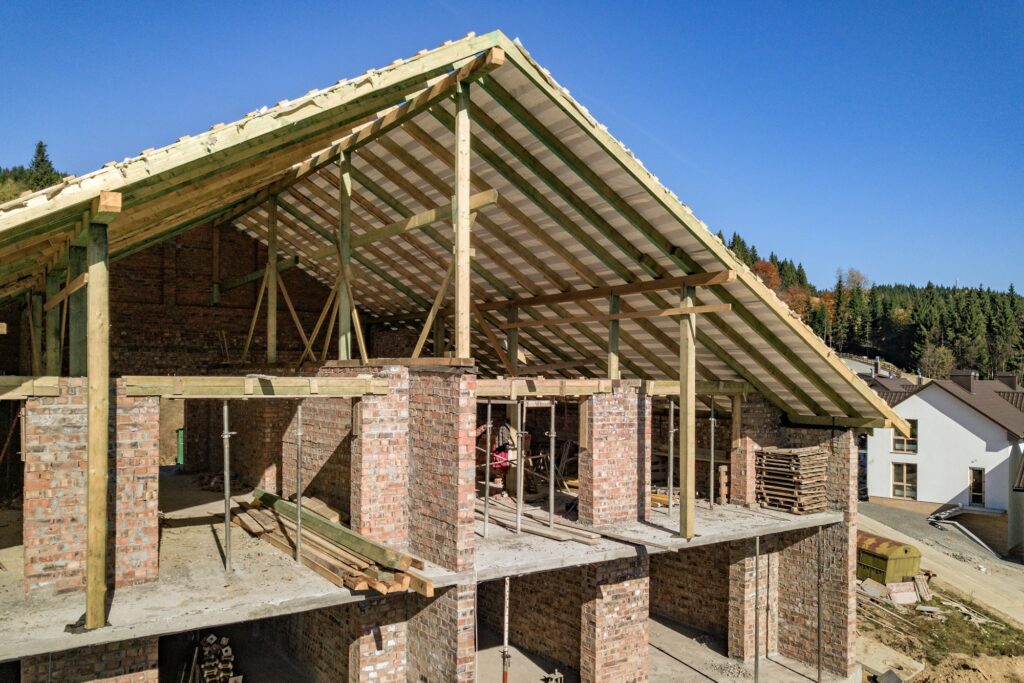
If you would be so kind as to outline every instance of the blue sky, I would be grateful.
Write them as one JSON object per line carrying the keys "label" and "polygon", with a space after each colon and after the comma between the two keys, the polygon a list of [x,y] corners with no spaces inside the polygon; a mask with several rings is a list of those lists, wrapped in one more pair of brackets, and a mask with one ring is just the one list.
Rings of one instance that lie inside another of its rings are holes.
{"label": "blue sky", "polygon": [[195,132],[463,35],[497,28],[522,40],[530,51],[714,230],[738,231],[765,253],[772,250],[803,262],[816,285],[831,286],[837,268],[857,267],[877,282],[982,284],[997,289],[1024,285],[1020,271],[1024,224],[1024,5],[996,2],[860,3],[719,3],[479,2],[365,3],[197,2],[145,3],[96,1],[88,3],[5,2],[0,5],[0,36],[4,67],[0,82],[0,166],[28,162],[36,140],[45,139],[59,169],[78,174]]}

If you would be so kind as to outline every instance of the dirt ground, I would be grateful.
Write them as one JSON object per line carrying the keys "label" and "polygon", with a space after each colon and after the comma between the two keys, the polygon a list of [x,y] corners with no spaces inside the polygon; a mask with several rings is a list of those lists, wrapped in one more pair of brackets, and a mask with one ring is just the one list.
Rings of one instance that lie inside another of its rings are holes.
{"label": "dirt ground", "polygon": [[989,656],[973,657],[965,655],[954,655],[949,657],[936,667],[931,667],[914,679],[914,683],[991,683],[995,682],[1024,683],[1024,657],[993,657]]}

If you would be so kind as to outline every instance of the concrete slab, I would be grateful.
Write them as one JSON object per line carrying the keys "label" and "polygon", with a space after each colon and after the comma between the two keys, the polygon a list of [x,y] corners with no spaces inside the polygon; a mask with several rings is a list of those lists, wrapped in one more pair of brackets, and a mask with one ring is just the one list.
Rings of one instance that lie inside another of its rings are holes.
{"label": "concrete slab", "polygon": [[[725,644],[716,638],[665,619],[654,617],[649,621],[650,667],[649,682],[654,683],[745,683],[754,679],[753,663],[745,664],[726,655]],[[773,655],[759,662],[759,680],[775,683],[806,683],[817,680],[815,669],[780,655]],[[861,675],[858,670],[853,677],[843,678],[825,674],[822,680],[834,683],[841,681],[861,682]]]}
{"label": "concrete slab", "polygon": [[[21,547],[6,548],[4,558],[19,558],[11,570],[0,574],[0,661],[138,637],[169,634],[289,614],[363,600],[375,594],[357,594],[335,586],[265,542],[251,537],[237,526],[232,529],[233,573],[226,575],[223,566],[223,494],[199,490],[191,476],[162,476],[160,482],[161,509],[164,513],[161,534],[159,583],[123,588],[112,595],[108,626],[90,632],[66,632],[66,626],[78,622],[84,612],[84,593],[25,598],[21,578]],[[431,567],[427,573],[445,574],[440,568]]]}
{"label": "concrete slab", "polygon": [[[749,509],[732,505],[717,505],[710,509],[706,501],[700,501],[697,508],[696,536],[688,541],[678,535],[678,510],[655,509],[650,522],[618,524],[595,528],[636,539],[637,544],[603,539],[593,546],[572,542],[561,542],[527,533],[517,534],[513,531],[491,524],[484,539],[483,522],[477,522],[475,581],[486,581],[504,577],[578,566],[645,554],[654,554],[729,541],[842,522],[842,513],[820,513],[808,515],[795,515],[774,511]],[[532,511],[547,512],[536,507],[527,506]]]}

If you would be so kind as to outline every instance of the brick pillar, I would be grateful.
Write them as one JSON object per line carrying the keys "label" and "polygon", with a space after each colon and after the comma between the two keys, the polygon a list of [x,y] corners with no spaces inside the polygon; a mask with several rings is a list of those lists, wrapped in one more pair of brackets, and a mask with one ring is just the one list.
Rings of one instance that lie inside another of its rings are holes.
{"label": "brick pillar", "polygon": [[[61,378],[59,396],[26,399],[24,452],[26,473],[23,529],[26,593],[84,591],[87,470],[86,430],[87,423],[85,378]],[[125,397],[123,380],[116,382],[111,423],[110,460],[108,576],[112,586],[119,587],[158,580],[159,397]]]}
{"label": "brick pillar", "polygon": [[639,396],[637,382],[624,381],[616,385],[613,392],[591,395],[581,406],[581,426],[582,446],[579,456],[579,520],[585,524],[599,525],[640,520],[648,517],[650,508],[649,413],[649,398]]}
{"label": "brick pillar", "polygon": [[69,683],[158,683],[158,638],[152,637],[111,643],[30,657],[21,660],[21,683],[49,683],[54,680]]}
{"label": "brick pillar", "polygon": [[351,525],[354,530],[372,539],[404,550],[408,548],[409,538],[408,496],[409,489],[409,368],[389,366],[380,373],[390,381],[388,394],[363,397],[355,407],[357,427],[354,431],[357,436],[353,445],[351,463]]}
{"label": "brick pillar", "polygon": [[397,596],[390,598],[373,599],[352,605],[352,641],[349,647],[348,680],[352,683],[370,681],[377,683],[404,683],[407,679],[407,645],[406,602],[405,598]]}
{"label": "brick pillar", "polygon": [[[755,539],[746,539],[729,544],[729,600],[728,655],[748,662],[753,660],[755,649],[755,617],[759,618],[760,636],[760,653],[762,657],[778,653],[778,605],[779,565],[778,556],[773,551],[772,538],[762,538],[758,566],[760,590],[759,597],[755,587]],[[758,596],[759,613],[755,613],[755,600]]]}
{"label": "brick pillar", "polygon": [[734,444],[730,456],[730,503],[746,505],[755,503],[755,454],[758,448],[768,446],[778,446],[781,442],[781,411],[760,394],[749,394],[743,403],[739,445]]}
{"label": "brick pillar", "polygon": [[409,610],[408,629],[408,662],[409,680],[418,683],[468,683],[475,680],[475,612],[476,584],[466,584],[441,589],[432,600],[413,594],[407,596]]}
{"label": "brick pillar", "polygon": [[649,565],[647,555],[636,558],[616,560],[586,566],[583,570],[584,602],[581,612],[580,677],[582,683],[613,681],[620,683],[648,681],[648,646]]}

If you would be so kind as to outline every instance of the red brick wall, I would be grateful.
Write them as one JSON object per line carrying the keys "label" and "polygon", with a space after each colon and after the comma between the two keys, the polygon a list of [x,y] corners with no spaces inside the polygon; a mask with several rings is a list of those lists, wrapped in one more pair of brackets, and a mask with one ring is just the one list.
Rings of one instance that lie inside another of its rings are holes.
{"label": "red brick wall", "polygon": [[158,637],[122,641],[98,646],[81,648],[26,658],[21,661],[21,679],[22,683],[131,683],[158,683]]}
{"label": "red brick wall", "polygon": [[729,616],[728,655],[751,662],[755,651],[755,619],[760,629],[760,655],[767,656],[779,652],[779,596],[780,592],[778,543],[776,538],[762,537],[760,541],[760,556],[755,556],[755,539],[747,539],[728,544],[729,562]]}
{"label": "red brick wall", "polygon": [[[580,666],[581,611],[585,599],[583,568],[574,568],[513,577],[510,582],[509,641],[525,650],[548,657],[577,671]],[[500,634],[503,628],[504,580],[499,580],[479,584],[478,617],[486,625]]]}
{"label": "red brick wall", "polygon": [[406,609],[405,596],[393,596],[295,614],[274,619],[272,629],[281,634],[286,650],[309,672],[311,683],[335,683],[339,681],[393,683],[404,683],[406,679],[407,628],[405,623]]}
{"label": "red brick wall", "polygon": [[[223,294],[220,306],[211,305],[213,231],[207,227],[199,227],[173,239],[111,264],[111,374],[237,374],[238,368],[224,367],[221,332],[226,335],[231,361],[237,360],[245,343],[260,282],[252,283]],[[224,282],[266,265],[266,247],[237,230],[221,229],[220,268]],[[327,288],[296,267],[281,273],[288,291],[308,334],[327,296]],[[279,294],[278,327],[279,361],[293,365],[301,353],[301,341],[282,298]],[[266,303],[265,298],[249,352],[250,361],[263,362],[266,356]]]}
{"label": "red brick wall", "polygon": [[[380,325],[374,325],[369,328],[369,344],[368,352],[369,358],[407,358],[411,356],[419,336],[419,330],[407,329],[393,329],[384,327]],[[432,333],[428,339],[428,345],[422,355],[425,357],[434,355],[429,344],[433,338]]]}
{"label": "red brick wall", "polygon": [[650,572],[651,612],[716,636],[724,638],[727,634],[729,625],[729,599],[730,581],[728,544],[713,544],[673,553],[656,554],[650,557]]}
{"label": "red brick wall", "polygon": [[647,555],[633,559],[616,560],[586,566],[583,571],[584,593],[586,597],[581,616],[580,679],[582,683],[613,681],[620,683],[647,681],[649,661],[648,624],[649,587]]}
{"label": "red brick wall", "polygon": [[[24,517],[25,592],[48,591],[64,592],[84,589],[86,520],[87,462],[87,414],[85,381],[82,377],[61,379],[61,396],[32,398],[26,401],[25,450],[26,473]],[[113,401],[108,512],[113,534],[109,537],[108,560],[115,587],[155,581],[158,577],[158,536],[159,398],[125,398],[122,383],[118,383]]]}
{"label": "red brick wall", "polygon": [[[351,454],[353,427],[353,399],[347,398],[303,399],[302,475],[303,495],[318,497],[332,507],[348,513],[350,509]],[[293,409],[288,427],[284,433],[282,459],[282,479],[283,495],[290,496],[296,491],[295,468],[297,449],[297,414]]]}
{"label": "red brick wall", "polygon": [[650,475],[648,423],[647,398],[638,396],[637,383],[623,382],[613,393],[597,394],[588,398],[582,419],[586,422],[581,430],[585,438],[579,458],[580,495],[579,500],[579,520],[584,523],[597,525],[645,519],[650,515]]}
{"label": "red brick wall", "polygon": [[476,587],[474,583],[449,587],[439,591],[431,600],[415,594],[408,594],[408,680],[420,683],[468,683],[475,680],[475,631]]}

